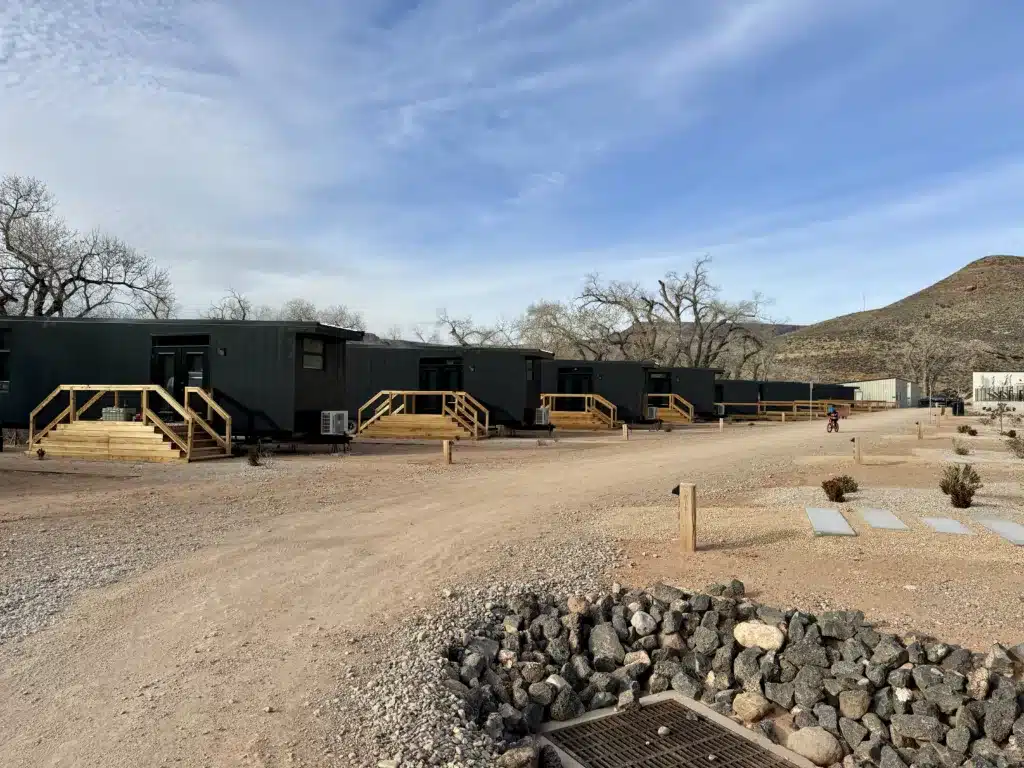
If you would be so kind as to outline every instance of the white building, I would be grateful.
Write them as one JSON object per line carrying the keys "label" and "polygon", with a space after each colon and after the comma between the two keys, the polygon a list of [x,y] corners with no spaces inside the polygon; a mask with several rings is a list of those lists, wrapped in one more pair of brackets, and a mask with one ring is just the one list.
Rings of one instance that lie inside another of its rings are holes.
{"label": "white building", "polygon": [[855,400],[884,402],[898,408],[917,407],[920,396],[918,384],[899,378],[884,378],[844,383],[845,386],[858,388],[855,394]]}
{"label": "white building", "polygon": [[979,410],[991,409],[1004,402],[1011,411],[1024,412],[1024,372],[973,372],[973,409]]}

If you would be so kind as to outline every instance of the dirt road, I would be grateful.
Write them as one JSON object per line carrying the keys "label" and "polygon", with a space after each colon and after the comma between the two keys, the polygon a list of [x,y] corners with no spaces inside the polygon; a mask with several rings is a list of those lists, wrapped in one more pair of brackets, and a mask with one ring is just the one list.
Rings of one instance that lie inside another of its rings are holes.
{"label": "dirt road", "polygon": [[[344,460],[327,471],[311,472],[298,461],[281,467],[270,483],[239,484],[237,476],[211,471],[181,499],[195,517],[216,516],[227,493],[235,504],[279,504],[279,514],[187,556],[176,557],[122,583],[85,593],[52,628],[0,650],[0,766],[264,766],[349,764],[327,750],[337,726],[316,714],[314,705],[336,691],[356,645],[349,641],[435,602],[441,585],[488,573],[495,565],[488,548],[492,543],[565,537],[565,513],[629,505],[666,505],[668,490],[682,475],[718,487],[742,484],[756,461],[777,467],[825,442],[822,421],[807,424],[664,434],[542,460],[499,462],[432,472],[406,485],[398,471],[393,484],[377,483],[367,492],[344,482],[375,459]],[[892,412],[853,419],[844,434],[908,430],[914,414]],[[109,496],[153,492],[102,489]],[[831,449],[847,453],[849,447],[836,440]]]}

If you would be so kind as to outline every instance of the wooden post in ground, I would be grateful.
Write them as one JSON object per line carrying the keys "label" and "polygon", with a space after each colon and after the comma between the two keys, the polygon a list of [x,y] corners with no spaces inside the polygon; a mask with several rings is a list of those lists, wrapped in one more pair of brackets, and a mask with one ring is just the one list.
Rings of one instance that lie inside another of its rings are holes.
{"label": "wooden post in ground", "polygon": [[860,437],[854,437],[854,458],[856,464],[862,464],[862,455]]}
{"label": "wooden post in ground", "polygon": [[719,420],[719,431],[723,431],[724,429],[724,417],[720,417]]}
{"label": "wooden post in ground", "polygon": [[917,440],[923,440],[923,424],[919,421],[916,422],[917,426]]}
{"label": "wooden post in ground", "polygon": [[443,459],[445,464],[452,464],[452,441],[447,439],[442,441],[442,447]]}
{"label": "wooden post in ground", "polygon": [[624,440],[629,440],[629,424],[622,424],[622,436]]}
{"label": "wooden post in ground", "polygon": [[781,421],[782,423],[786,423],[786,412],[782,410],[781,415]]}
{"label": "wooden post in ground", "polygon": [[696,551],[696,512],[697,508],[696,499],[696,485],[689,483],[680,483],[679,490],[679,505],[680,546],[683,553],[692,553]]}

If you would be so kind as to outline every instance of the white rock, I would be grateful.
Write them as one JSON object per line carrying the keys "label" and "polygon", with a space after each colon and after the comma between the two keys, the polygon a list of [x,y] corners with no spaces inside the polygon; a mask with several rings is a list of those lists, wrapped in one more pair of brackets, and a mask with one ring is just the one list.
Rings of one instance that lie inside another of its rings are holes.
{"label": "white rock", "polygon": [[843,756],[843,751],[838,741],[829,733],[820,727],[813,727],[799,730],[790,735],[786,744],[787,748],[806,758],[818,766],[829,766],[842,760]]}
{"label": "white rock", "polygon": [[631,624],[641,637],[653,634],[657,628],[657,621],[649,614],[643,611],[638,611],[631,617]]}
{"label": "white rock", "polygon": [[736,624],[733,632],[735,639],[745,648],[757,647],[766,650],[780,650],[785,640],[785,635],[779,628],[759,622],[749,621]]}

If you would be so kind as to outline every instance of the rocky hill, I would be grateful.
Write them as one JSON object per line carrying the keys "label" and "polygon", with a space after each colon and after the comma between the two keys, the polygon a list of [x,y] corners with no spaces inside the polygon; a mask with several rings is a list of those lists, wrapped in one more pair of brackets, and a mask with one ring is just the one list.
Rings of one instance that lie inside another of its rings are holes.
{"label": "rocky hill", "polygon": [[976,260],[950,276],[906,298],[882,308],[845,315],[797,330],[781,337],[773,377],[841,381],[898,376],[914,378],[905,359],[908,341],[928,338],[955,352],[955,358],[938,378],[938,388],[969,389],[971,370],[1024,370],[1024,257],[996,255]]}

